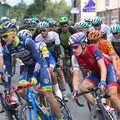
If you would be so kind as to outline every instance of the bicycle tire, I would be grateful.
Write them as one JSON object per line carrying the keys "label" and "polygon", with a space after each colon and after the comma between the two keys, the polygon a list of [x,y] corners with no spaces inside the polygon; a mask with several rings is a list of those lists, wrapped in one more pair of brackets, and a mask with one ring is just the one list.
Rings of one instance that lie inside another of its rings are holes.
{"label": "bicycle tire", "polygon": [[69,109],[65,103],[62,99],[56,96],[56,98],[58,102],[58,103],[60,106],[60,107],[63,117],[64,120],[72,120],[72,116]]}

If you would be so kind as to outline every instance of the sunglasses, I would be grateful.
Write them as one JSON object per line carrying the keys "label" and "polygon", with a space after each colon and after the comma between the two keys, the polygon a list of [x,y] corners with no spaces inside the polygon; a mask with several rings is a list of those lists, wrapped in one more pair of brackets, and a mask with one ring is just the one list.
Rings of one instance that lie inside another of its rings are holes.
{"label": "sunglasses", "polygon": [[7,34],[2,36],[0,37],[4,39],[8,38],[8,36]]}
{"label": "sunglasses", "polygon": [[73,49],[76,49],[80,46],[77,45],[75,45],[70,47]]}
{"label": "sunglasses", "polygon": [[113,35],[117,35],[119,33],[112,33]]}
{"label": "sunglasses", "polygon": [[28,30],[32,31],[35,31],[37,29],[32,28]]}
{"label": "sunglasses", "polygon": [[17,30],[12,30],[7,32],[3,34],[2,34],[1,38],[7,38],[11,33],[15,33],[16,31]]}
{"label": "sunglasses", "polygon": [[67,25],[63,25],[64,26],[61,26],[65,28],[69,26]]}
{"label": "sunglasses", "polygon": [[38,31],[41,32],[39,33],[46,32],[46,29],[42,29]]}

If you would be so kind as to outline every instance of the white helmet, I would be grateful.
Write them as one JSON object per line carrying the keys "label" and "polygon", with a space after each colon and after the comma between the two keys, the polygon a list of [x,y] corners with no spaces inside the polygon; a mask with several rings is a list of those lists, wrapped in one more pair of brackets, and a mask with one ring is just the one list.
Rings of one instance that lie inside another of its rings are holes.
{"label": "white helmet", "polygon": [[17,35],[19,36],[17,37],[25,37],[23,36],[28,37],[32,37],[32,34],[29,30],[25,29],[20,31],[19,31]]}

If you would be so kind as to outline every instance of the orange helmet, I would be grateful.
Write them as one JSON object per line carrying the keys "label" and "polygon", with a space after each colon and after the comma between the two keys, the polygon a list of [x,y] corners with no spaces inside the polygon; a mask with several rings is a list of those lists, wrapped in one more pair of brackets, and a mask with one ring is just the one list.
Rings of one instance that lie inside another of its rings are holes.
{"label": "orange helmet", "polygon": [[96,31],[91,31],[88,35],[88,40],[96,40],[94,41],[98,40],[103,37],[103,36],[102,32],[95,30]]}

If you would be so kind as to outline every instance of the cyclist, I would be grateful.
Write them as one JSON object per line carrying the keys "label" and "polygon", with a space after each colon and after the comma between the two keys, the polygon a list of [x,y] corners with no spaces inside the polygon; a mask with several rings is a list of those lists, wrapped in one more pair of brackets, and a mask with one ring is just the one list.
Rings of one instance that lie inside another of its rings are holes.
{"label": "cyclist", "polygon": [[46,68],[48,67],[46,62],[44,58],[42,57],[40,53],[36,48],[36,46],[34,42],[31,37],[22,36],[24,35],[20,34],[19,38],[16,34],[16,33],[15,29],[11,28],[3,27],[5,28],[0,29],[0,36],[3,42],[4,40],[7,51],[8,50],[10,55],[14,55],[15,57],[20,58],[25,65],[25,68],[21,77],[21,82],[19,82],[20,84],[24,81],[29,80],[31,79],[31,83],[32,83],[36,84],[37,82],[40,83],[41,86],[40,87],[45,90],[43,93],[50,102],[52,107],[52,109],[58,119],[60,120],[62,119],[62,115],[61,114],[60,109],[54,96],[53,95],[52,91],[52,87],[50,78],[48,69]]}
{"label": "cyclist", "polygon": [[81,21],[80,24],[81,31],[85,33],[87,36],[89,32],[89,24],[87,22],[83,21]]}
{"label": "cyclist", "polygon": [[[3,65],[4,65],[3,52],[3,48],[1,44],[0,42],[0,81],[4,71]],[[0,27],[2,27],[1,25]]]}
{"label": "cyclist", "polygon": [[[100,50],[94,45],[88,45],[87,42],[87,38],[85,34],[86,33],[81,32],[79,33],[73,34],[69,39],[69,44],[71,45],[73,52],[72,60],[73,68],[73,85],[74,89],[73,94],[73,98],[75,98],[78,93],[79,88],[79,84],[80,86],[80,90],[83,91],[89,88],[93,88],[95,86],[99,84],[100,87],[103,92],[104,90],[107,85],[108,91],[111,97],[110,98],[112,101],[118,108],[120,111],[120,101],[117,96],[117,81],[113,65],[112,64],[110,59],[102,54]],[[79,66],[87,69],[92,72],[85,78],[85,80],[80,84],[79,83]],[[95,105],[96,101],[92,95],[93,94],[88,94],[84,95],[86,98],[88,100]]]}
{"label": "cyclist", "polygon": [[[61,28],[58,32],[60,36],[60,39],[62,47],[64,48],[65,58],[69,60],[68,58],[70,58],[71,54],[70,46],[66,43],[68,43],[68,40],[71,35],[75,33],[74,29],[73,28],[69,26],[69,21],[68,17],[61,17],[59,20],[59,22],[61,26]],[[66,59],[65,61],[67,61]]]}
{"label": "cyclist", "polygon": [[119,44],[120,46],[120,24],[113,24],[115,25],[111,26],[110,31],[112,34],[111,38],[110,39],[111,42],[113,46],[119,57],[120,57],[120,49]]}
{"label": "cyclist", "polygon": [[[55,59],[56,60],[56,64],[60,58],[61,51],[60,50],[60,41],[59,36],[56,32],[52,31],[49,31],[49,23],[47,22],[42,21],[44,22],[40,22],[37,27],[39,30],[38,30],[40,34],[37,36],[36,35],[35,42],[40,43],[38,42],[42,42],[41,41],[46,43],[48,49]],[[66,88],[65,79],[63,75],[61,75],[61,81],[62,85],[61,83],[62,89],[61,88],[63,95],[63,97],[66,101],[67,99],[66,92]],[[54,85],[54,90],[58,90],[59,89],[58,86],[56,79],[55,78],[53,82],[57,85]],[[63,73],[61,69],[60,68],[58,72],[61,74]],[[54,92],[57,93],[57,92],[58,91]]]}
{"label": "cyclist", "polygon": [[99,30],[99,31],[103,32],[103,38],[106,40],[108,40],[110,35],[109,26],[108,26],[101,21],[103,20],[99,17],[97,16],[91,20],[93,21],[91,22],[93,27],[94,27],[95,30]]}
{"label": "cyclist", "polygon": [[120,76],[118,69],[118,61],[119,63],[118,59],[119,59],[111,43],[111,42],[108,41],[102,38],[103,35],[102,32],[98,31],[94,30],[96,31],[91,31],[88,35],[88,40],[90,41],[87,41],[91,43],[89,44],[94,44],[103,52],[109,56],[110,56],[111,59],[114,66],[117,77],[118,79]]}
{"label": "cyclist", "polygon": [[[112,34],[111,38],[110,39],[111,42],[115,50],[119,57],[120,57],[120,46],[119,48],[120,44],[120,24],[113,24],[115,25],[111,26],[110,31]],[[120,60],[118,57],[118,71],[120,75]],[[119,76],[118,81],[119,84],[118,89],[118,95],[120,92],[120,78]],[[120,99],[120,94],[119,97]]]}
{"label": "cyclist", "polygon": [[64,61],[63,65],[64,67],[65,68],[69,68],[67,69],[65,70],[64,68],[64,72],[65,78],[66,81],[69,85],[72,91],[71,78],[71,74],[69,69],[71,67],[71,63],[70,58],[71,60],[72,51],[70,47],[67,43],[70,36],[74,33],[75,33],[75,30],[69,25],[69,21],[68,17],[62,17],[60,19],[59,18],[60,28],[58,32],[60,36],[61,52],[62,50],[64,54],[63,55],[64,59],[63,57]]}
{"label": "cyclist", "polygon": [[[46,60],[48,64],[50,73],[51,73],[51,76],[53,81],[57,81],[58,80],[53,80],[57,78],[55,77],[54,76],[54,71],[56,64],[55,59],[49,51],[48,52],[47,46],[44,42],[40,41],[38,42],[36,42],[36,44],[38,48],[42,54],[43,56]],[[59,88],[58,83],[55,83],[53,82],[53,89],[56,95],[57,96],[61,98],[62,100],[62,94]],[[56,86],[58,87],[55,87]]]}

